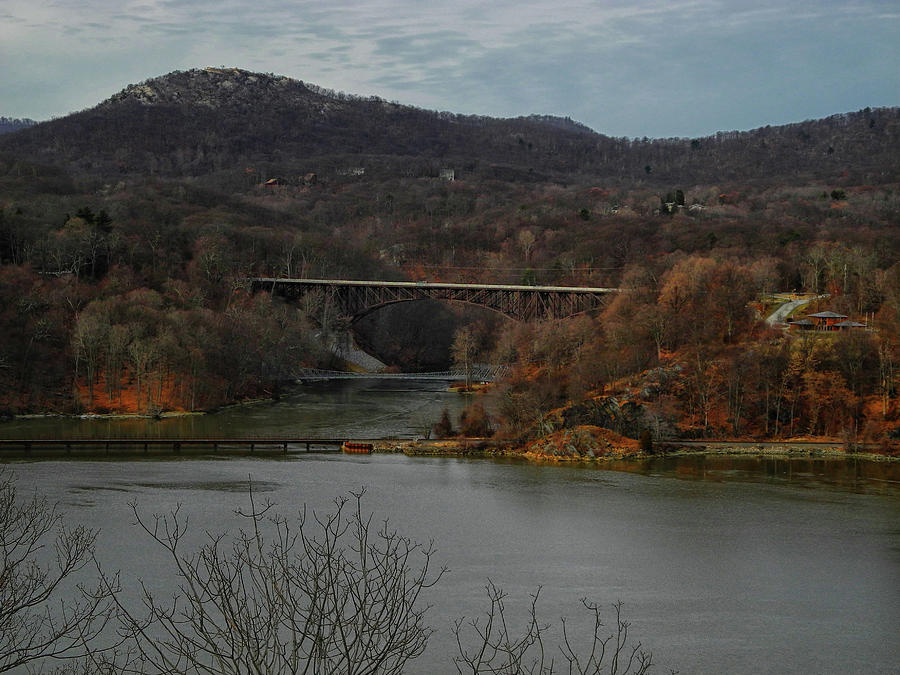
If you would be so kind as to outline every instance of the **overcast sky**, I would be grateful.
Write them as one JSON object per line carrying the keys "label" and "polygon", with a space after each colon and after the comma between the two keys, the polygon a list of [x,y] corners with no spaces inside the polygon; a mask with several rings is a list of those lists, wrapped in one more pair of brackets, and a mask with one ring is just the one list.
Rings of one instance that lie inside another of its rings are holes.
{"label": "overcast sky", "polygon": [[44,119],[93,106],[128,85],[175,70],[224,65],[284,75],[348,93],[370,95],[431,109],[499,116],[546,114],[569,116],[604,134],[634,137],[701,136],[724,130],[779,124],[871,107],[900,105],[900,0],[753,0],[614,0],[610,1],[452,0],[314,0],[0,0],[0,115]]}

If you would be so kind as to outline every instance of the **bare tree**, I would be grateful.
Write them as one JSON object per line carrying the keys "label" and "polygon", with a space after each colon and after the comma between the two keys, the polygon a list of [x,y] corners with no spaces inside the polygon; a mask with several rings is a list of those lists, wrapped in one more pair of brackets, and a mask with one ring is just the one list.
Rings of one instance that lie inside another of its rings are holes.
{"label": "bare tree", "polygon": [[462,327],[456,331],[453,342],[451,346],[451,353],[453,358],[454,366],[463,369],[465,376],[465,387],[466,391],[471,390],[472,371],[477,350],[477,338],[469,327]]}
{"label": "bare tree", "polygon": [[143,583],[141,594],[145,615],[139,617],[116,595],[124,635],[133,646],[128,662],[117,664],[118,672],[143,673],[400,673],[407,661],[421,654],[432,631],[423,621],[426,609],[419,602],[420,593],[437,582],[445,571],[429,572],[432,550],[394,532],[385,521],[377,530],[362,508],[362,491],[336,500],[336,510],[326,515],[301,510],[296,526],[274,512],[271,502],[258,507],[251,491],[249,512],[237,511],[250,525],[232,538],[211,535],[195,553],[183,553],[188,519],[177,510],[167,515],[146,516],[131,504],[138,525],[167,552],[180,585],[170,602],[163,602]]}
{"label": "bare tree", "polygon": [[[61,513],[46,498],[35,496],[25,500],[19,496],[13,476],[0,470],[0,673],[43,659],[79,658],[90,651],[88,643],[98,636],[105,626],[110,615],[111,605],[107,593],[115,588],[113,581],[104,585],[104,591],[73,583],[78,572],[91,561],[96,533],[81,526],[70,529],[63,526]],[[64,599],[60,597],[71,592],[74,585],[74,598]]]}
{"label": "bare tree", "polygon": [[553,650],[545,643],[551,626],[540,622],[537,615],[537,604],[540,588],[533,594],[523,632],[517,633],[510,629],[505,602],[507,594],[489,580],[484,590],[491,604],[484,616],[468,620],[464,618],[456,621],[452,629],[456,639],[458,654],[452,659],[458,673],[491,673],[503,675],[551,675],[557,672],[582,675],[645,675],[652,668],[652,655],[641,650],[641,643],[629,643],[629,623],[621,618],[622,603],[614,603],[615,624],[611,631],[606,630],[599,605],[582,598],[582,605],[592,619],[592,630],[583,650],[577,648],[565,618],[561,619],[562,639]]}

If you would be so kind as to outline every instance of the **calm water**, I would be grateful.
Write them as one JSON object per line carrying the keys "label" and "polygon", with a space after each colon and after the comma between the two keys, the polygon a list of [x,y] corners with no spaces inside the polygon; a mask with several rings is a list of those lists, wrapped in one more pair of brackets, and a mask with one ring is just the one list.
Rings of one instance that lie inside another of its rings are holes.
{"label": "calm water", "polygon": [[[451,570],[429,596],[429,622],[437,630],[425,655],[408,670],[416,674],[453,672],[450,621],[485,609],[482,587],[488,578],[509,591],[512,610],[521,609],[538,586],[542,586],[540,610],[547,621],[578,616],[578,599],[585,596],[606,604],[622,599],[634,634],[653,652],[660,674],[673,667],[683,673],[896,673],[900,658],[896,633],[900,620],[900,495],[891,472],[808,462],[673,460],[618,467],[628,471],[458,459],[433,459],[386,456],[309,455],[277,460],[240,458],[107,462],[96,461],[11,463],[24,490],[33,488],[57,498],[73,520],[101,529],[100,557],[107,570],[121,569],[126,582],[140,577],[153,587],[164,588],[172,579],[158,552],[132,527],[126,504],[134,498],[146,512],[161,512],[182,503],[200,537],[200,530],[225,531],[238,526],[232,510],[246,504],[246,479],[289,514],[303,504],[327,510],[333,498],[365,485],[367,506],[410,537],[437,542],[437,560]],[[387,397],[384,410],[375,403],[357,417],[387,415],[408,424],[400,409],[443,394],[426,388]],[[354,389],[347,395],[354,405],[371,394]],[[303,408],[284,401],[270,408],[295,412]],[[340,404],[331,402],[333,420],[344,419]],[[263,408],[243,408],[256,421]],[[309,405],[323,415],[312,395]],[[439,413],[445,401],[432,402]]]}
{"label": "calm water", "polygon": [[0,424],[0,438],[39,438],[220,437],[271,436],[377,438],[418,438],[439,420],[443,409],[447,408],[453,420],[457,419],[460,411],[471,401],[471,397],[447,390],[449,381],[379,379],[361,379],[311,383],[300,386],[278,401],[230,407],[213,414],[165,418],[160,420],[140,418],[124,419],[78,419],[59,417],[19,420]]}

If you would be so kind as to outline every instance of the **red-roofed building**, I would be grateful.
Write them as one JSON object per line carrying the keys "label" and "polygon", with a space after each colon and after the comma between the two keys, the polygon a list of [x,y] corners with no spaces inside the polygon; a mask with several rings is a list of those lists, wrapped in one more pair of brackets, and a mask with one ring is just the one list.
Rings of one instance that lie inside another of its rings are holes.
{"label": "red-roofed building", "polygon": [[847,315],[843,315],[830,311],[824,311],[808,315],[808,317],[813,323],[816,330],[833,330],[835,325],[848,319]]}

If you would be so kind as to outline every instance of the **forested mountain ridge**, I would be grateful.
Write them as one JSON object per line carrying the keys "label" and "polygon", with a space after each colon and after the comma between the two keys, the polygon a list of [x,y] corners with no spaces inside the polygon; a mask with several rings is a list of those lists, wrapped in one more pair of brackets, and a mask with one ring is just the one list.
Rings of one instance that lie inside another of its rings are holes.
{"label": "forested mountain ridge", "polygon": [[0,116],[0,134],[3,134],[32,126],[38,123],[31,119],[25,118],[23,119]]}
{"label": "forested mountain ridge", "polygon": [[150,174],[171,177],[234,173],[264,163],[271,174],[335,173],[357,165],[381,177],[436,175],[441,168],[453,168],[462,176],[524,181],[603,182],[614,185],[777,181],[789,176],[793,180],[849,180],[854,183],[890,181],[900,176],[895,150],[900,146],[900,108],[869,109],[811,121],[744,132],[723,132],[697,139],[632,139],[607,137],[569,119],[537,115],[503,119],[429,111],[378,99],[349,96],[285,77],[233,69],[211,68],[177,72],[130,86],[93,108],[0,138],[0,152],[103,176]]}

